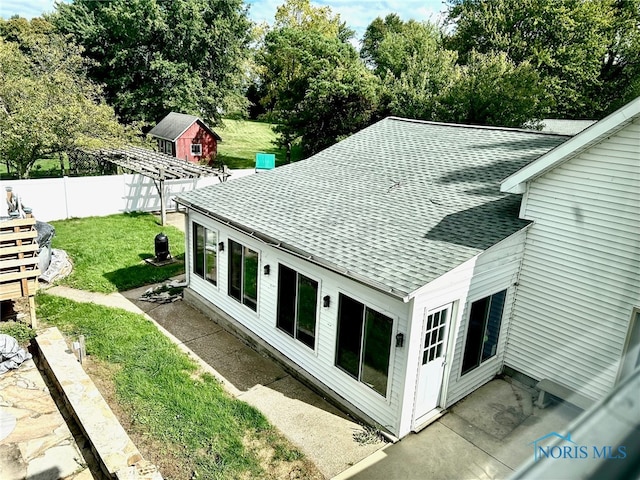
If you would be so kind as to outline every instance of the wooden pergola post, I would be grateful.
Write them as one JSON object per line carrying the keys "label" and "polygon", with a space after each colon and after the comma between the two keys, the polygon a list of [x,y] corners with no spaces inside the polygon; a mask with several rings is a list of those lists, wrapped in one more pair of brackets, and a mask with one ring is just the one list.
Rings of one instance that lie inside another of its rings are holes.
{"label": "wooden pergola post", "polygon": [[164,169],[160,167],[159,172],[160,175],[159,180],[159,193],[160,197],[161,215],[161,225],[165,227],[166,219],[166,207],[165,203],[164,182]]}

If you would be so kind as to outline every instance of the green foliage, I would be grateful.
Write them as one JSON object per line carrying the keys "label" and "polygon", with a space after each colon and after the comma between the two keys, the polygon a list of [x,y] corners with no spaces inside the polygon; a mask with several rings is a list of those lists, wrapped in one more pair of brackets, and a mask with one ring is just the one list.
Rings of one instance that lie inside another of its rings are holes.
{"label": "green foliage", "polygon": [[428,120],[438,120],[437,113],[441,98],[456,79],[456,53],[443,48],[441,44],[441,34],[438,28],[433,24],[410,21],[405,23],[395,24],[394,29],[388,30],[377,43],[376,51],[372,52],[376,63],[376,72],[384,80],[386,110],[392,115]]}
{"label": "green foliage", "polygon": [[[379,17],[373,20],[366,30],[363,37],[360,53],[361,58],[371,67],[376,68],[381,64],[379,57],[379,47],[382,42],[389,33],[401,33],[404,29],[404,23],[396,13],[390,13],[383,19]],[[380,69],[377,73],[380,74]]]}
{"label": "green foliage", "polygon": [[510,127],[535,126],[547,110],[547,94],[536,70],[527,61],[517,66],[504,54],[479,54],[473,51],[467,65],[457,68],[455,77],[446,92],[441,96],[436,118],[450,122],[485,125],[496,125]]}
{"label": "green foliage", "polygon": [[213,123],[220,118],[221,112],[246,110],[246,103],[242,93],[244,69],[250,35],[250,26],[243,0],[226,0],[222,2],[214,0],[117,0],[106,2],[90,0],[77,0],[70,4],[59,2],[52,20],[59,31],[71,34],[85,49],[85,55],[96,62],[89,72],[93,78],[104,82],[109,102],[126,122],[137,121],[155,123],[172,110],[202,116]]}
{"label": "green foliage", "polygon": [[263,49],[257,61],[262,66],[263,104],[269,106],[282,145],[290,145],[299,138],[305,155],[310,155],[334,143],[342,137],[360,129],[368,124],[377,107],[377,80],[364,66],[351,45],[334,36],[328,36],[316,31],[287,27],[268,32]]}
{"label": "green foliage", "polygon": [[0,322],[0,333],[11,336],[16,339],[21,346],[25,346],[36,336],[36,332],[30,327],[24,323],[20,322],[9,321],[7,322]]}
{"label": "green foliage", "polygon": [[633,88],[639,74],[640,1],[636,0],[518,0],[494,0],[489,3],[463,0],[450,0],[449,18],[456,26],[449,44],[459,52],[464,63],[469,62],[473,51],[488,54],[506,54],[516,65],[526,61],[538,72],[553,101],[551,114],[563,118],[599,118],[621,105],[619,99],[629,100],[639,92]]}
{"label": "green foliage", "polygon": [[27,178],[36,160],[52,153],[69,151],[75,148],[91,148],[119,144],[125,136],[125,129],[117,122],[113,110],[102,101],[100,87],[85,78],[86,65],[80,54],[80,49],[62,36],[48,33],[46,21],[35,19],[30,23],[17,18],[6,22],[0,20],[0,33],[6,37],[0,37],[0,63],[2,70],[0,77],[0,130],[4,136],[0,146],[0,158],[8,163],[20,178]]}
{"label": "green foliage", "polygon": [[[184,233],[172,226],[160,226],[152,214],[133,213],[100,217],[91,217],[50,222],[57,230],[51,246],[67,251],[74,266],[71,275],[62,280],[63,284],[84,290],[107,293],[125,290],[152,283],[160,282],[184,272]],[[164,232],[169,239],[169,246],[172,256],[181,261],[161,267],[156,267],[148,264],[142,259],[153,257],[155,252],[154,238],[159,232]]]}
{"label": "green foliage", "polygon": [[274,26],[275,29],[286,28],[298,28],[304,30],[312,30],[323,35],[330,37],[336,37],[343,41],[353,37],[354,32],[346,27],[345,23],[341,22],[339,14],[334,14],[329,6],[318,7],[312,6],[310,0],[285,0],[285,3],[277,7]]}
{"label": "green foliage", "polygon": [[143,316],[120,310],[87,303],[78,303],[62,298],[41,294],[37,296],[38,315],[44,322],[55,325],[69,336],[85,335],[87,352],[90,356],[116,367],[114,380],[118,400],[132,419],[131,428],[155,438],[169,447],[188,465],[194,466],[201,478],[213,479],[234,478],[264,478],[265,474],[255,453],[243,445],[243,440],[257,434],[266,436],[272,441],[271,445],[283,458],[294,460],[300,456],[298,452],[290,450],[261,413],[244,402],[231,398],[210,374],[196,375],[197,365],[160,333],[154,325]]}

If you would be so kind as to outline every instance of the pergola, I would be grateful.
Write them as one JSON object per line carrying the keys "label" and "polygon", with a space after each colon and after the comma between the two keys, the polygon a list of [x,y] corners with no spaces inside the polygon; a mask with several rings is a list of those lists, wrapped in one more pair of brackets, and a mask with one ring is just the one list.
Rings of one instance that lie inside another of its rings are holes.
{"label": "pergola", "polygon": [[91,155],[97,156],[124,169],[144,176],[153,179],[160,198],[161,210],[161,223],[165,226],[166,216],[166,208],[164,190],[164,180],[197,178],[207,176],[217,176],[223,183],[230,175],[225,166],[220,170],[191,163],[166,154],[139,147],[132,147],[104,149],[93,152],[84,152]]}

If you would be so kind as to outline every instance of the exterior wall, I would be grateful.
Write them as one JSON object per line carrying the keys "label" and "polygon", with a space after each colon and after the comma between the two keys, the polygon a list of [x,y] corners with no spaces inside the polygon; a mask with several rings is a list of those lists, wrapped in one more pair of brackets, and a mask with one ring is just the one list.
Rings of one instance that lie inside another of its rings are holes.
{"label": "exterior wall", "polygon": [[[218,233],[218,242],[225,242],[225,251],[218,254],[218,286],[213,285],[193,273],[193,257],[188,253],[188,279],[190,288],[233,318],[237,322],[308,373],[323,388],[332,392],[345,400],[393,434],[397,436],[406,358],[406,348],[397,348],[393,340],[397,332],[408,332],[409,305],[322,268],[288,254],[195,212],[190,211],[186,240],[187,253],[192,250],[192,220]],[[339,293],[343,293],[394,319],[392,339],[388,388],[386,398],[350,376],[334,365],[337,335],[338,301]],[[315,351],[309,348],[276,327],[278,268],[279,262],[318,282],[318,315]],[[229,238],[259,252],[258,297],[257,313],[228,295],[228,248]],[[322,299],[327,294],[332,299],[328,308],[322,307]],[[263,275],[263,267],[268,264],[272,268],[269,275]]]}
{"label": "exterior wall", "polygon": [[640,305],[640,126],[637,120],[622,130],[530,183],[522,210],[524,218],[535,220],[528,233],[505,361],[507,365],[537,380],[550,378],[594,399],[600,398],[614,386],[633,307]]}
{"label": "exterior wall", "polygon": [[[446,361],[440,406],[445,409],[493,378],[502,370],[505,344],[514,290],[522,255],[526,228],[506,239],[427,285],[419,291],[413,300],[411,330],[409,341],[408,364],[400,436],[420,426],[414,425],[413,406],[421,360],[420,356],[423,324],[427,312],[448,304],[454,304],[449,329]],[[467,328],[468,310],[472,302],[491,295],[507,288],[497,352],[496,356],[484,362],[477,368],[463,376],[460,374]]]}
{"label": "exterior wall", "polygon": [[[209,133],[199,122],[195,122],[175,141],[175,157],[195,163],[199,163],[203,161],[211,162],[217,155],[217,142],[214,136]],[[198,156],[191,154],[191,144],[201,144],[202,148],[202,155]]]}

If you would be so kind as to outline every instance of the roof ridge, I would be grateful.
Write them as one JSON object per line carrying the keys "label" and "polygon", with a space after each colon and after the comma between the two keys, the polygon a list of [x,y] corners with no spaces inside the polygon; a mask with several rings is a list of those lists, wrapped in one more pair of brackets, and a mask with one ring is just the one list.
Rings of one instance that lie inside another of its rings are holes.
{"label": "roof ridge", "polygon": [[572,135],[566,135],[522,128],[481,125],[466,124],[430,121],[418,119],[414,119],[394,116],[387,116],[382,120],[390,120],[411,123],[442,126],[472,129],[506,131],[533,134],[537,134],[546,136],[565,137],[570,138]]}

